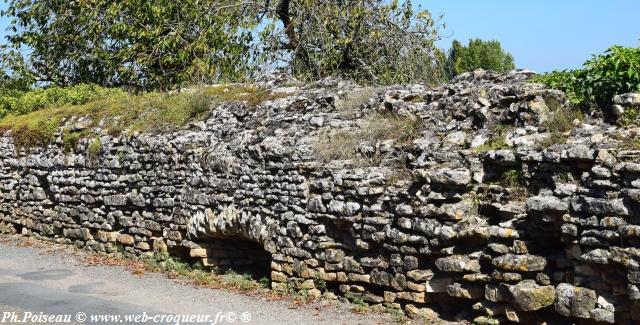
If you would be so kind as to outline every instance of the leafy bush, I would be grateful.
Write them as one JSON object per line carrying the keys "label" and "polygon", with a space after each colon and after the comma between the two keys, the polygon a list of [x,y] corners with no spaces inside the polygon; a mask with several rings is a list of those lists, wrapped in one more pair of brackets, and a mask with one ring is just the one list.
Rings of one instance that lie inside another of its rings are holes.
{"label": "leafy bush", "polygon": [[0,117],[11,114],[16,115],[26,114],[35,111],[52,107],[59,107],[69,105],[80,105],[105,98],[126,95],[121,89],[111,89],[89,84],[80,84],[75,86],[64,88],[59,87],[43,88],[38,88],[28,91],[8,90],[0,91]]}
{"label": "leafy bush", "polygon": [[569,100],[574,104],[580,104],[585,102],[585,98],[582,96],[581,85],[578,80],[583,71],[580,70],[565,70],[561,71],[555,71],[541,75],[536,76],[531,79],[531,81],[544,84],[552,88],[561,90],[565,92]]}
{"label": "leafy bush", "polygon": [[542,83],[554,88],[565,91],[574,104],[587,105],[598,105],[602,107],[609,105],[615,95],[629,92],[640,91],[640,48],[634,48],[618,46],[613,46],[602,54],[594,56],[591,60],[585,62],[582,69],[574,70],[556,71],[535,77],[533,81]]}

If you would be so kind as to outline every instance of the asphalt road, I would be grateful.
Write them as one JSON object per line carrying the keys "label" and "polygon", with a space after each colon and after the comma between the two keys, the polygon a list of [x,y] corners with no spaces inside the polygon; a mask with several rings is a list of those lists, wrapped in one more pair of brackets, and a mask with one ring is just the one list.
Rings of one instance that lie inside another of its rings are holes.
{"label": "asphalt road", "polygon": [[[131,324],[152,323],[175,324],[178,317],[209,317],[205,324],[382,324],[388,322],[378,315],[358,315],[351,312],[344,306],[338,307],[324,305],[308,306],[292,309],[289,301],[269,301],[263,298],[244,295],[226,291],[200,288],[181,284],[157,274],[133,275],[122,267],[112,266],[83,266],[74,256],[60,252],[46,255],[41,248],[21,247],[0,243],[0,323],[17,323],[27,316],[26,323],[35,323],[43,317],[64,316],[69,318],[49,319],[48,324],[69,321],[74,324]],[[102,315],[121,315],[116,318],[91,319]],[[184,318],[182,324],[195,324]],[[28,319],[29,315],[37,317]]]}

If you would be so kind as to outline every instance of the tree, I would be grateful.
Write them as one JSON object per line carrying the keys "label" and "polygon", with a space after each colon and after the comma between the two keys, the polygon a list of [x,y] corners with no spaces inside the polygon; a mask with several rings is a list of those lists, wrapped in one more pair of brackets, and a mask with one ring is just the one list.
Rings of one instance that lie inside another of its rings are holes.
{"label": "tree", "polygon": [[2,13],[12,19],[8,42],[2,53],[2,62],[10,67],[11,75],[27,77],[34,81],[66,86],[81,83],[95,83],[105,86],[127,86],[137,88],[170,88],[193,82],[240,81],[273,67],[286,68],[299,77],[315,79],[330,76],[346,76],[363,82],[392,83],[416,81],[434,82],[442,78],[439,53],[434,44],[438,37],[437,21],[426,11],[416,10],[409,1],[365,0],[145,0],[114,1],[108,0],[9,0],[8,7]]}
{"label": "tree", "polygon": [[[200,79],[207,82],[216,79],[235,79],[248,71],[248,45],[251,40],[251,26],[245,26],[246,21],[236,22],[233,17],[243,14],[234,6],[224,7],[231,1],[169,0],[134,0],[122,1],[100,0],[11,0],[2,15],[11,17],[12,25],[9,30],[8,45],[4,47],[2,59],[16,75],[29,76],[33,81],[51,83],[62,86],[84,83],[95,83],[106,86],[129,86],[139,88],[163,88]],[[221,5],[225,10],[219,10]]]}
{"label": "tree", "polygon": [[[263,34],[265,43],[268,49],[279,49],[273,53],[277,59],[283,60],[295,75],[304,77],[317,78],[334,75],[341,75],[365,82],[382,83],[425,82],[432,83],[442,80],[441,58],[435,42],[439,38],[437,20],[432,17],[429,12],[414,8],[411,1],[359,0],[337,0],[327,1],[305,0],[280,0],[272,11],[272,21]],[[277,29],[279,22],[283,26]]]}
{"label": "tree", "polygon": [[490,71],[502,72],[514,69],[514,60],[512,55],[503,50],[499,42],[494,40],[490,41],[483,41],[479,39],[471,39],[466,47],[458,41],[454,40],[448,54],[446,66],[447,71],[450,76],[454,76],[464,72],[473,71],[477,69],[492,70]]}

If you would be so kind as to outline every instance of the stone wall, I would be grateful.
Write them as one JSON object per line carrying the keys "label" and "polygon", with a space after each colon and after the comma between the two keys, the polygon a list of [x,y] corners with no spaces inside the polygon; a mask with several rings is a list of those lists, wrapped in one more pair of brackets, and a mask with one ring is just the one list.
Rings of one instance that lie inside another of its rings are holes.
{"label": "stone wall", "polygon": [[[640,154],[635,127],[613,127],[587,115],[568,131],[554,129],[568,106],[563,93],[525,82],[531,73],[524,71],[498,75],[479,71],[461,76],[449,84],[431,89],[421,85],[383,88],[366,100],[358,99],[371,91],[348,83],[329,80],[296,88],[269,84],[271,91],[293,94],[252,107],[242,103],[228,103],[212,108],[209,118],[172,133],[100,137],[100,150],[95,150],[95,139],[82,139],[75,149],[65,150],[61,138],[45,148],[15,148],[10,133],[0,138],[0,231],[48,238],[98,251],[113,252],[120,249],[142,254],[163,250],[177,256],[202,260],[206,265],[242,267],[269,274],[274,290],[325,289],[374,304],[392,304],[414,315],[438,311],[444,318],[453,315],[478,322],[565,323],[595,322],[629,324],[640,321],[640,219]],[[355,140],[352,159],[330,160],[318,158],[318,138],[337,148],[345,145],[338,135],[367,128],[367,117],[388,115],[421,121],[421,134],[411,141],[366,137]],[[68,131],[82,130],[82,118],[66,122]],[[639,103],[619,101],[629,109]]]}

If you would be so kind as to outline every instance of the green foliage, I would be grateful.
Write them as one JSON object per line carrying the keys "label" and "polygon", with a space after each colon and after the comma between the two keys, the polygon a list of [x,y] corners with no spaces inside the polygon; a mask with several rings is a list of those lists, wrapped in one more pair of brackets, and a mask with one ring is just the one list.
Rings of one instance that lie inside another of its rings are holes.
{"label": "green foliage", "polygon": [[[2,60],[18,76],[30,78],[34,82],[48,82],[63,86],[81,83],[94,83],[106,86],[124,86],[148,88],[167,88],[187,82],[238,79],[244,78],[249,72],[249,46],[252,41],[251,21],[242,17],[244,8],[230,0],[183,0],[179,1],[161,0],[141,0],[119,1],[97,0],[72,1],[52,0],[8,0],[8,7],[1,13],[11,19],[7,45],[4,49]],[[28,55],[21,54],[24,47],[29,49]]]}
{"label": "green foliage", "polygon": [[311,297],[309,293],[309,289],[301,289],[299,290],[292,290],[291,293],[293,299],[298,303],[304,303],[302,304],[309,302]]}
{"label": "green foliage", "polygon": [[628,108],[624,110],[624,111],[619,118],[618,123],[625,126],[628,125],[632,124],[637,121],[640,117],[640,110],[637,108],[635,108],[631,107],[633,108]]}
{"label": "green foliage", "polygon": [[102,151],[102,143],[99,137],[95,137],[89,144],[87,148],[87,151],[90,157],[97,157]]}
{"label": "green foliage", "polygon": [[[9,115],[0,121],[0,131],[6,131],[11,130],[17,147],[22,148],[28,148],[45,145],[52,141],[56,132],[61,127],[61,121],[67,120],[73,117],[82,117],[89,120],[88,128],[92,129],[100,125],[101,129],[111,134],[117,134],[125,131],[156,132],[169,131],[201,117],[211,105],[224,102],[243,102],[250,106],[257,105],[263,101],[288,95],[280,93],[274,94],[252,85],[246,85],[236,84],[201,87],[189,92],[170,93],[158,92],[143,93],[135,95],[120,91],[106,92],[106,97],[79,105],[65,104],[61,106],[49,105],[45,108],[21,115]],[[67,143],[72,144],[80,137],[63,133],[63,140],[68,139]],[[90,131],[82,133],[82,137],[91,135]],[[99,152],[98,148],[96,143],[94,152]]]}
{"label": "green foliage", "polygon": [[520,168],[514,168],[507,170],[503,175],[501,180],[501,184],[508,187],[516,187],[521,186],[525,184],[526,180],[522,171]]}
{"label": "green foliage", "polygon": [[86,136],[86,132],[82,131],[79,131],[75,132],[67,132],[62,135],[63,146],[66,151],[73,151],[76,147],[78,144],[80,139]]}
{"label": "green foliage", "polygon": [[189,264],[185,262],[175,259],[165,252],[156,252],[152,257],[146,258],[143,261],[146,267],[152,271],[157,272],[161,272],[174,273],[181,276],[187,276],[191,274],[191,268]]}
{"label": "green foliage", "polygon": [[345,293],[345,298],[346,298],[353,304],[353,308],[352,309],[357,312],[366,312],[369,308],[367,307],[369,307],[361,297],[350,292],[346,292],[348,293]]}
{"label": "green foliage", "polygon": [[118,89],[110,89],[88,84],[80,84],[70,87],[64,88],[58,87],[42,88],[38,88],[26,91],[14,90],[10,90],[0,91],[0,117],[10,114],[26,114],[34,111],[51,107],[58,107],[68,105],[79,105],[105,98],[124,94],[124,92]]}
{"label": "green foliage", "polygon": [[60,118],[51,118],[49,119],[42,119],[30,121],[25,121],[25,123],[13,125],[9,124],[3,124],[0,121],[0,130],[12,130],[13,139],[16,149],[29,149],[38,146],[45,146],[53,140],[56,131],[60,125]]}
{"label": "green foliage", "polygon": [[270,287],[271,280],[267,277],[261,277],[258,282],[261,287],[269,289]]}
{"label": "green foliage", "polygon": [[522,169],[522,166],[511,168],[503,172],[500,178],[496,183],[508,191],[511,198],[519,200],[527,197],[528,190],[527,187],[527,179]]}
{"label": "green foliage", "polygon": [[353,1],[326,1],[308,0],[288,1],[271,1],[278,5],[271,20],[262,33],[264,42],[268,48],[280,48],[272,58],[285,63],[297,77],[312,79],[340,75],[365,83],[389,84],[394,83],[417,82],[436,83],[444,78],[440,66],[441,55],[435,45],[438,35],[437,22],[428,11],[416,10],[411,1],[394,1],[375,0]]}
{"label": "green foliage", "polygon": [[636,48],[617,46],[613,46],[602,54],[596,55],[590,60],[585,62],[582,69],[574,70],[557,71],[534,77],[531,81],[542,83],[565,92],[573,103],[584,105],[598,105],[602,107],[609,105],[615,95],[629,92],[640,91],[640,48]]}
{"label": "green foliage", "polygon": [[449,51],[447,59],[446,68],[449,75],[454,76],[462,73],[481,69],[502,72],[514,69],[514,60],[512,55],[502,49],[501,45],[497,40],[485,41],[478,39],[471,39],[467,46],[454,39],[452,47]]}
{"label": "green foliage", "polygon": [[237,274],[233,272],[229,272],[225,275],[226,285],[236,290],[247,291],[257,288],[260,284],[256,283],[249,275],[245,274]]}
{"label": "green foliage", "polygon": [[584,73],[580,70],[566,70],[562,71],[555,71],[541,75],[538,75],[532,78],[530,81],[544,84],[552,88],[561,90],[565,92],[569,100],[574,104],[581,104],[585,102],[585,99],[582,93],[582,87],[580,79]]}
{"label": "green foliage", "polygon": [[573,177],[571,173],[568,171],[561,171],[563,172],[558,172],[556,176],[557,180],[561,183],[569,183],[573,181]]}
{"label": "green foliage", "polygon": [[410,0],[317,1],[313,0],[242,1],[222,0],[142,0],[120,1],[98,0],[69,1],[57,0],[8,0],[7,8],[1,13],[11,20],[7,45],[3,47],[0,63],[15,82],[28,86],[42,82],[65,86],[82,83],[150,89],[168,89],[189,83],[245,80],[261,72],[275,67],[288,69],[298,77],[314,79],[339,75],[371,83],[437,82],[443,79],[440,63],[445,55],[434,46],[438,36],[437,21],[426,11],[415,9]]}
{"label": "green foliage", "polygon": [[394,321],[394,322],[399,323],[404,323],[408,320],[407,319],[403,310],[387,302],[383,303],[384,312],[390,315]]}
{"label": "green foliage", "polygon": [[316,288],[322,292],[328,291],[327,290],[327,284],[325,280],[318,278],[317,277],[314,282]]}
{"label": "green foliage", "polygon": [[115,253],[117,257],[123,257],[125,254],[126,253],[125,248],[121,243],[117,242],[114,245],[115,249]]}

